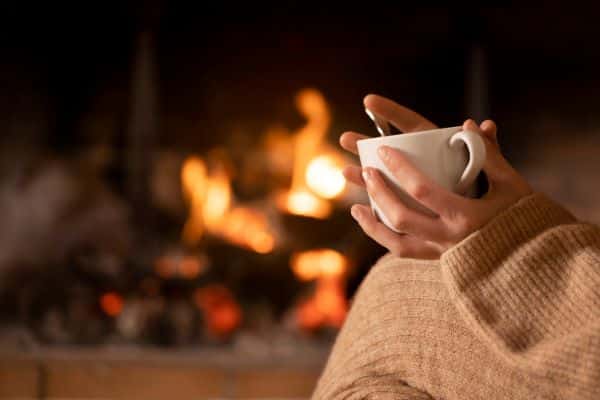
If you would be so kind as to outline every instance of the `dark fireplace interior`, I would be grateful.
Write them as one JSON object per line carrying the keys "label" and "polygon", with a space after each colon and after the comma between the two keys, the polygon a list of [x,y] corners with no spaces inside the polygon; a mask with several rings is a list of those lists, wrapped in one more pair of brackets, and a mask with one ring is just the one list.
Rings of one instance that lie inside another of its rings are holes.
{"label": "dark fireplace interior", "polygon": [[[376,136],[361,101],[367,93],[380,93],[420,112],[441,126],[460,125],[465,118],[497,120],[503,152],[535,186],[569,207],[580,218],[600,222],[600,190],[595,182],[599,145],[599,53],[592,43],[599,29],[586,9],[564,14],[562,8],[416,8],[398,4],[370,10],[363,5],[313,5],[302,2],[280,2],[267,6],[207,3],[127,2],[93,2],[74,6],[10,6],[3,15],[1,120],[2,128],[0,198],[0,349],[5,355],[2,376],[13,377],[0,394],[39,397],[128,395],[119,375],[144,376],[135,363],[145,357],[160,366],[201,362],[204,379],[217,386],[216,371],[238,371],[218,388],[181,389],[192,396],[285,396],[286,389],[296,397],[308,396],[360,283],[384,249],[369,240],[349,216],[350,204],[367,201],[364,193],[342,180],[341,166],[356,160],[337,146],[337,136],[348,129]],[[104,362],[117,372],[104,378],[76,370]],[[293,382],[271,393],[257,382]],[[267,371],[262,377],[241,375],[240,369]],[[301,374],[277,376],[300,365]],[[53,383],[61,377],[76,384]]]}

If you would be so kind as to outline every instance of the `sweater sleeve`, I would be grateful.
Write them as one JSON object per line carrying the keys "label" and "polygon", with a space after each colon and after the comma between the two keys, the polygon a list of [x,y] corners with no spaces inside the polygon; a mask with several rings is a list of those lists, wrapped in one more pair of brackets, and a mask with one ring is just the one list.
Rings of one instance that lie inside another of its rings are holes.
{"label": "sweater sleeve", "polygon": [[488,224],[443,254],[441,260],[442,276],[454,304],[469,327],[508,363],[525,374],[533,374],[550,380],[577,388],[577,392],[595,397],[600,391],[600,229],[592,225],[578,222],[566,211],[541,194],[534,194],[523,199],[496,217]]}

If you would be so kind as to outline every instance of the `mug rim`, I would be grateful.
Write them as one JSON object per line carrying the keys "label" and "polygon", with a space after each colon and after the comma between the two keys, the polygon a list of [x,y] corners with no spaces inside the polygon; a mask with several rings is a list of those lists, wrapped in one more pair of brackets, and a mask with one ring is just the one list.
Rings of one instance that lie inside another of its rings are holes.
{"label": "mug rim", "polygon": [[457,128],[457,133],[462,130],[462,126],[451,126],[453,127],[448,127],[431,129],[422,131],[411,132],[405,133],[400,133],[392,135],[380,136],[370,137],[362,139],[357,140],[357,146],[360,142],[384,140],[392,138],[405,137],[410,137],[420,135],[440,133],[443,133],[439,131],[456,130]]}

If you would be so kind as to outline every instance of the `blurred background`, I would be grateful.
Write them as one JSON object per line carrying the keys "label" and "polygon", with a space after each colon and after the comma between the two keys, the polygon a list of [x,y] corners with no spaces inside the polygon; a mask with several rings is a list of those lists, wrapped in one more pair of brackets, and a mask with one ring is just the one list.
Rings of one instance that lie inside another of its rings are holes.
{"label": "blurred background", "polygon": [[350,204],[367,201],[362,191],[345,184],[339,169],[355,159],[337,147],[337,136],[346,129],[377,135],[361,104],[366,93],[379,93],[415,109],[441,126],[459,125],[467,118],[496,120],[504,153],[538,190],[548,193],[582,219],[600,223],[600,191],[596,182],[600,149],[599,51],[594,43],[599,34],[598,7],[570,8],[545,3],[544,7],[472,8],[419,8],[379,3],[375,9],[347,4],[330,5],[291,1],[265,5],[169,2],[93,1],[75,5],[40,5],[30,2],[1,6],[0,189],[0,396],[41,398],[129,397],[162,398],[176,392],[180,398],[305,398],[310,395],[354,293],[373,262],[385,252],[357,229],[348,212]]}

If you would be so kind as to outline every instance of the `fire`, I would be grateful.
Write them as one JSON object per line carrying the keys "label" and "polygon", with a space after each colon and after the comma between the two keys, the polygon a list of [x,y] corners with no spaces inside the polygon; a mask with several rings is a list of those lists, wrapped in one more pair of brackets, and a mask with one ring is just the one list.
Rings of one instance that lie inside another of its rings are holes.
{"label": "fire", "polygon": [[115,317],[119,315],[123,308],[123,299],[118,293],[114,292],[108,292],[103,294],[100,298],[100,305],[105,314],[111,317]]}
{"label": "fire", "polygon": [[204,208],[203,205],[206,191],[208,184],[207,170],[204,162],[200,158],[192,156],[188,158],[184,163],[181,172],[181,178],[184,197],[190,201],[190,208],[189,217],[184,226],[182,235],[184,242],[191,244],[195,244],[203,234],[203,222],[204,218],[203,213]]}
{"label": "fire", "polygon": [[329,109],[323,96],[319,91],[312,89],[305,89],[298,93],[296,100],[296,105],[299,111],[307,120],[307,124],[296,133],[293,140],[294,148],[293,156],[294,160],[291,189],[278,198],[279,207],[293,214],[323,219],[330,215],[332,207],[328,200],[337,196],[343,191],[345,186],[340,165],[329,156],[319,155],[331,120]]}
{"label": "fire", "polygon": [[316,279],[320,277],[339,277],[346,273],[347,266],[347,259],[340,253],[331,249],[318,249],[297,253],[292,256],[291,263],[292,269],[297,278],[306,281]]}
{"label": "fire", "polygon": [[227,214],[223,219],[221,229],[220,227],[221,234],[231,242],[239,245],[248,247],[259,253],[269,253],[274,249],[275,243],[274,236],[270,233],[266,218],[261,214],[256,211],[249,208],[241,207],[236,207]]}
{"label": "fire", "polygon": [[315,193],[324,198],[331,199],[337,197],[344,191],[346,183],[345,179],[342,173],[342,167],[340,161],[332,155],[321,155],[311,160],[307,167],[305,177],[308,187]]}
{"label": "fire", "polygon": [[316,289],[313,296],[298,306],[297,313],[297,319],[299,324],[303,329],[312,331],[324,326],[329,326],[337,328],[341,327],[346,316],[348,305],[345,297],[343,280],[336,278],[322,278],[317,281]]}
{"label": "fire", "polygon": [[300,189],[305,186],[304,174],[310,161],[318,151],[320,146],[324,139],[330,124],[330,115],[327,104],[322,94],[316,90],[312,89],[305,89],[298,93],[296,100],[296,105],[299,111],[307,120],[306,124],[296,135],[294,139],[294,167],[292,181],[292,191]]}
{"label": "fire", "polygon": [[348,266],[348,259],[337,251],[330,249],[317,249],[294,254],[291,259],[291,267],[297,277],[302,280],[317,280],[316,287],[313,296],[299,304],[296,311],[297,321],[302,328],[308,330],[314,330],[324,326],[341,327],[347,312],[348,306],[344,291],[345,287],[345,276]]}
{"label": "fire", "polygon": [[223,166],[219,164],[209,178],[206,188],[205,196],[202,210],[203,220],[206,227],[209,231],[214,231],[218,229],[231,205],[231,189],[229,179],[225,171]]}
{"label": "fire", "polygon": [[195,290],[194,295],[194,301],[196,305],[202,312],[205,319],[207,329],[211,335],[222,339],[228,337],[242,323],[242,312],[233,295],[225,286],[214,284],[201,288]]}
{"label": "fire", "polygon": [[306,216],[316,218],[323,219],[329,216],[331,212],[331,205],[326,201],[319,198],[307,190],[297,190],[295,191],[291,191],[282,195],[279,199],[280,206],[293,214]]}
{"label": "fire", "polygon": [[197,244],[205,231],[239,246],[248,248],[259,253],[269,253],[275,248],[275,239],[265,215],[254,209],[238,206],[233,208],[233,197],[229,177],[223,163],[218,161],[209,173],[205,163],[198,157],[192,156],[185,160],[182,168],[181,175],[184,196],[189,200],[190,206],[189,216],[183,228],[182,239],[188,246]]}

